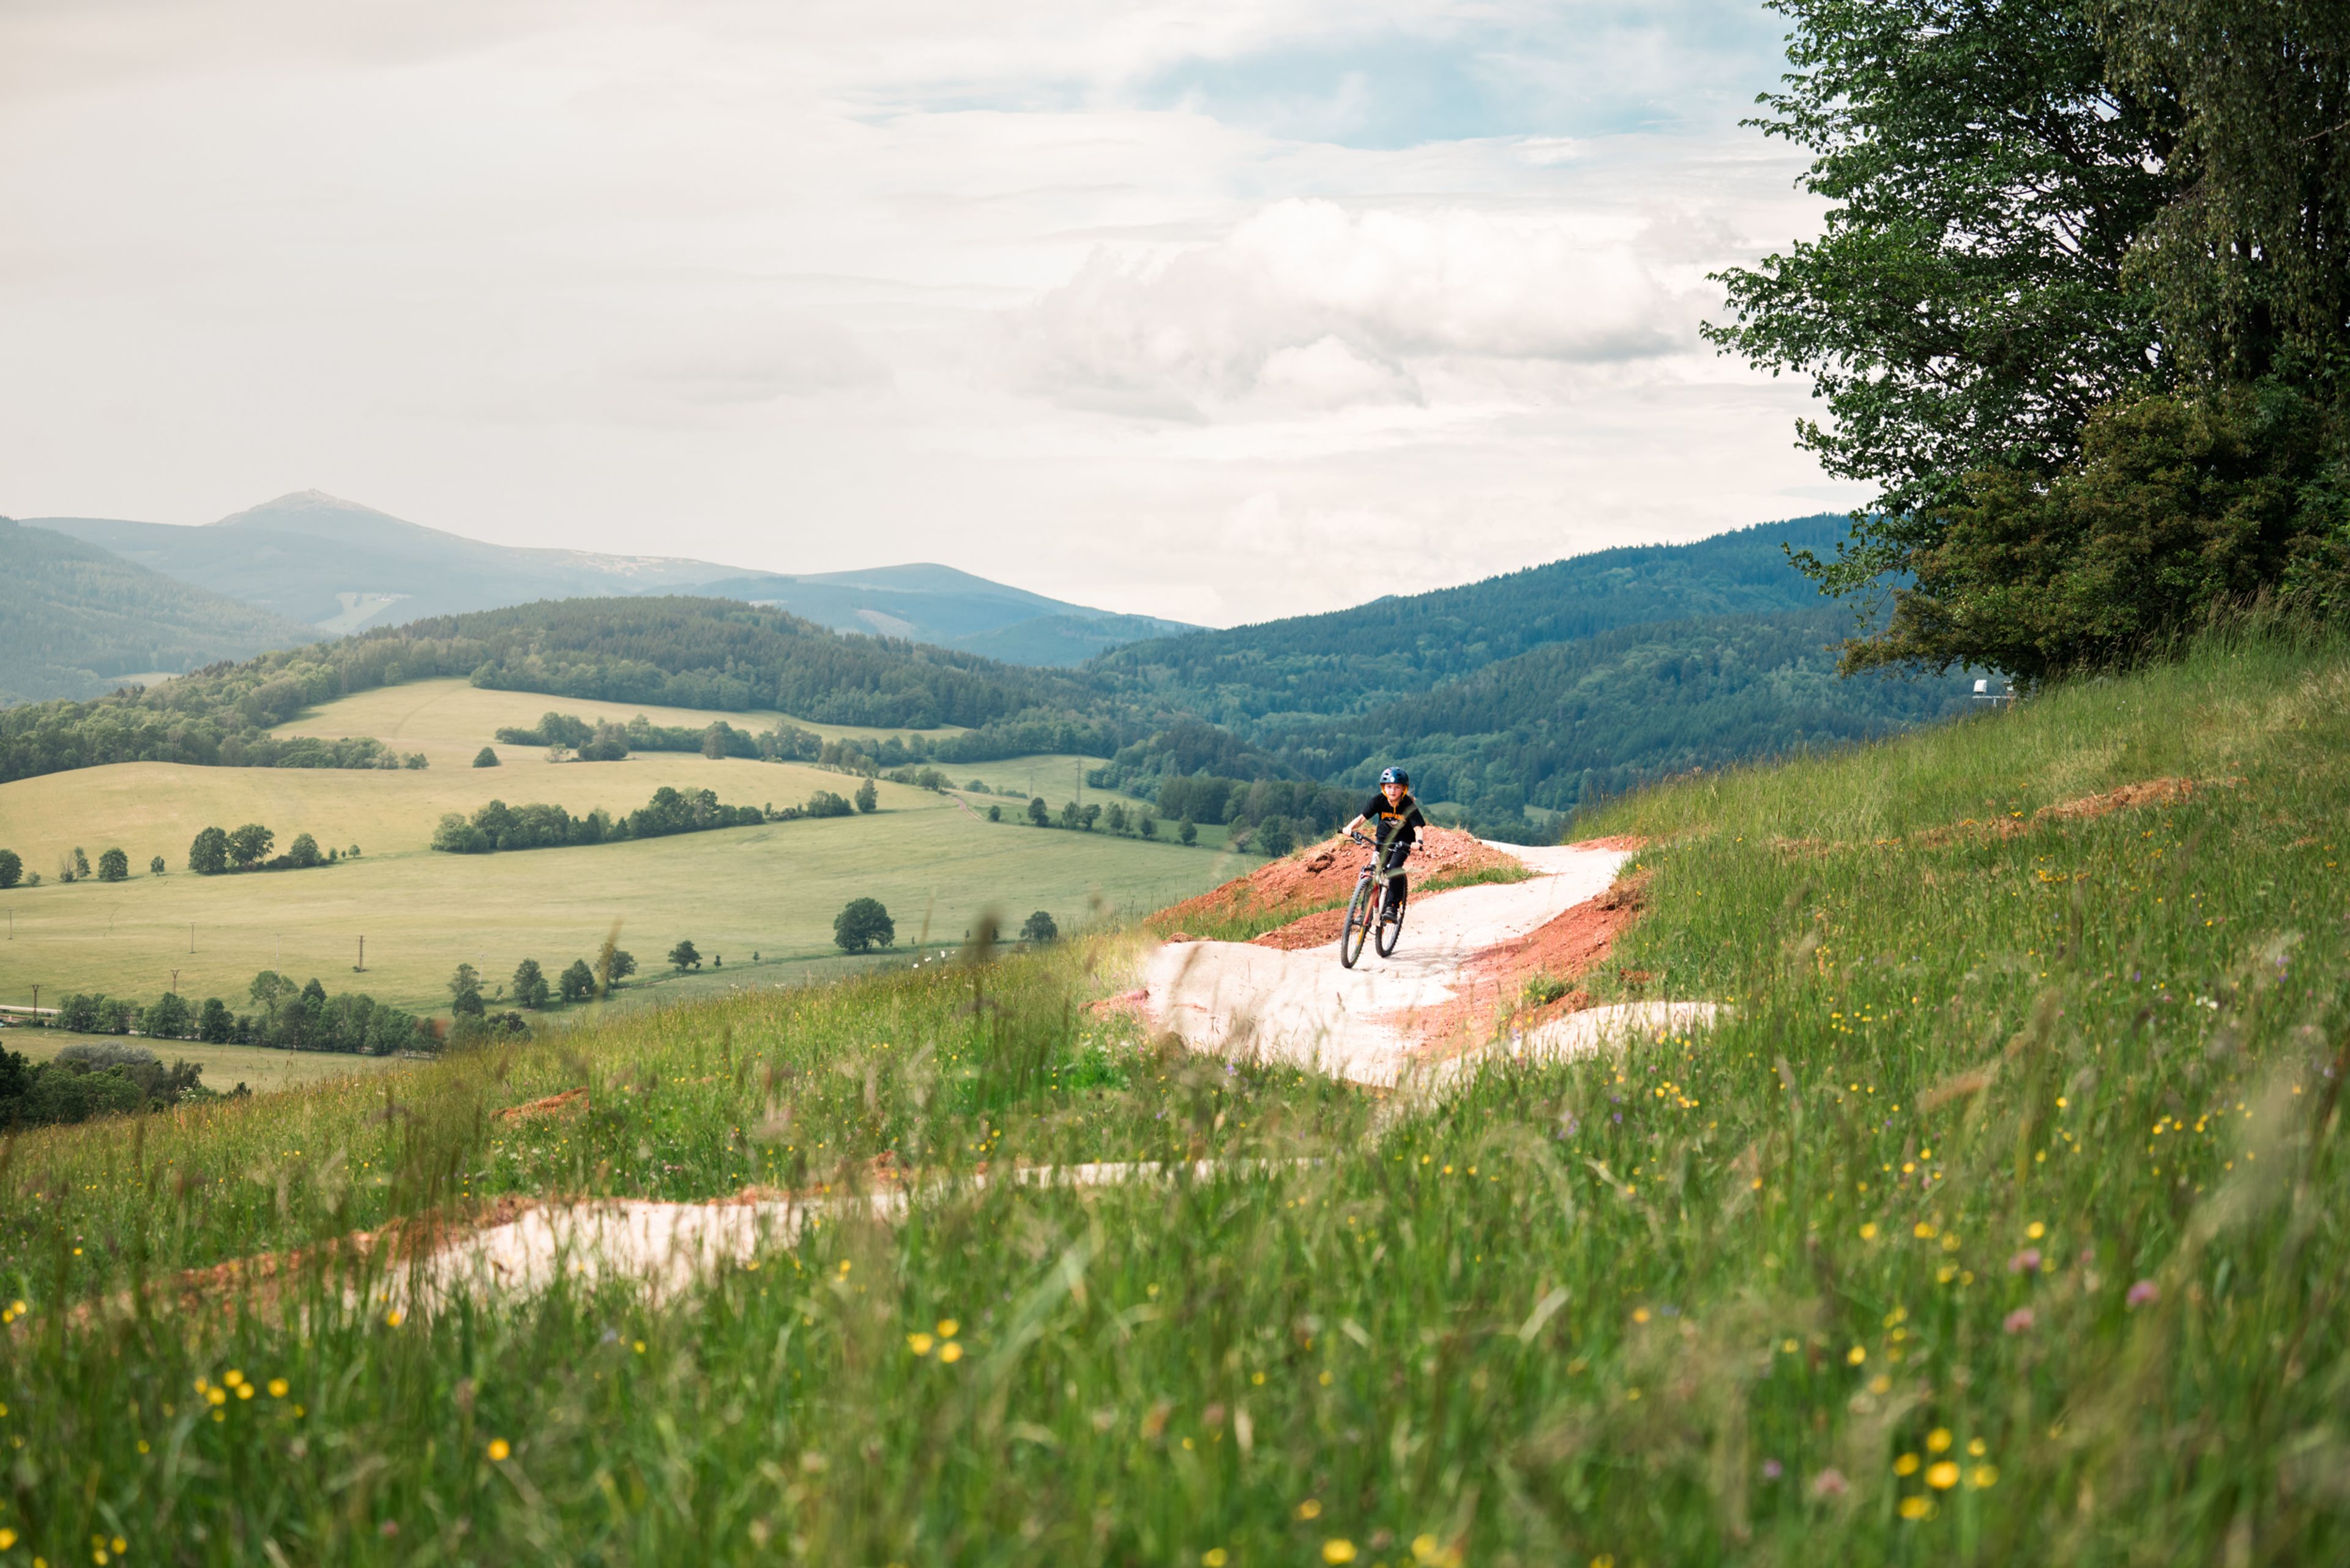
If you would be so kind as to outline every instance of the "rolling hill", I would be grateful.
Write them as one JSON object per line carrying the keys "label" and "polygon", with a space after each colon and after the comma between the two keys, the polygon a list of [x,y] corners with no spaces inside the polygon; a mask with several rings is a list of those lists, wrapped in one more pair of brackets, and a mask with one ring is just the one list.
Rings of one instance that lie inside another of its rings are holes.
{"label": "rolling hill", "polygon": [[5,614],[0,616],[0,703],[96,697],[136,676],[180,672],[225,658],[242,658],[308,640],[312,633],[296,622],[174,579],[58,533],[0,519],[0,580],[8,584]]}
{"label": "rolling hill", "polygon": [[1047,597],[942,566],[923,563],[803,576],[762,572],[686,558],[496,545],[419,524],[312,490],[291,493],[200,527],[76,516],[33,519],[34,524],[109,551],[135,565],[332,635],[546,599],[690,592],[776,607],[827,628],[962,649],[1014,664],[1074,665],[1123,642],[1190,631],[1183,623],[1116,614]]}

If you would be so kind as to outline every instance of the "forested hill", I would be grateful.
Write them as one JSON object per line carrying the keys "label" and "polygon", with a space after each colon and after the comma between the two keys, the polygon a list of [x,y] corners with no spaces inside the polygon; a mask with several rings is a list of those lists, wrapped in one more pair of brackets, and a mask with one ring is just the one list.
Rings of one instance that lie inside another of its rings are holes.
{"label": "forested hill", "polygon": [[0,703],[61,698],[88,698],[102,693],[129,676],[181,671],[224,656],[248,656],[271,647],[295,646],[313,635],[298,624],[117,558],[106,551],[51,531],[0,519],[0,581],[7,584],[5,610],[0,612]]}
{"label": "forested hill", "polygon": [[428,619],[233,664],[217,665],[157,688],[85,702],[51,701],[0,711],[0,781],[121,761],[168,761],[231,765],[383,766],[380,747],[281,742],[265,733],[306,708],[349,692],[432,676],[463,676],[484,687],[617,701],[743,711],[773,709],[816,722],[912,729],[961,725],[972,732],[939,749],[941,757],[962,761],[1045,752],[1108,753],[1143,730],[1129,710],[1062,674],[888,639],[837,633],[775,610],[705,597],[651,597],[555,601]]}
{"label": "forested hill", "polygon": [[1710,616],[1815,609],[1817,589],[1788,565],[1783,546],[1824,548],[1849,530],[1848,517],[1823,514],[1737,530],[1689,545],[1624,547],[1575,556],[1451,589],[1382,599],[1342,611],[1132,644],[1096,658],[1083,672],[1107,692],[1196,714],[1263,742],[1294,727],[1284,717],[1360,712],[1540,647],[1636,624]]}

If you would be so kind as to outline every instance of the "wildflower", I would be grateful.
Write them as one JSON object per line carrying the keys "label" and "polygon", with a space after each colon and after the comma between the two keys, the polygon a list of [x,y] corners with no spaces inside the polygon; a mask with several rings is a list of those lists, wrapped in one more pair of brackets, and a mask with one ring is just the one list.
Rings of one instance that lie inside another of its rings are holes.
{"label": "wildflower", "polygon": [[940,1347],[939,1358],[941,1363],[951,1365],[962,1358],[963,1351],[962,1345],[951,1342]]}
{"label": "wildflower", "polygon": [[1878,1231],[1876,1222],[1864,1222],[1859,1228],[1859,1236],[1865,1241],[1873,1240]]}
{"label": "wildflower", "polygon": [[1921,1460],[1916,1454],[1905,1453],[1898,1456],[1894,1462],[1893,1469],[1897,1475],[1904,1478],[1915,1474],[1920,1467]]}
{"label": "wildflower", "polygon": [[935,1342],[930,1334],[917,1333],[908,1335],[908,1344],[910,1351],[918,1357],[928,1355]]}
{"label": "wildflower", "polygon": [[1913,1228],[1913,1235],[1919,1240],[1931,1240],[1937,1233],[1935,1226],[1930,1221],[1919,1220]]}
{"label": "wildflower", "polygon": [[270,1396],[275,1398],[283,1398],[288,1392],[291,1385],[283,1377],[272,1378],[267,1386]]}
{"label": "wildflower", "polygon": [[1928,1451],[1938,1454],[1947,1451],[1952,1444],[1952,1434],[1946,1428],[1937,1428],[1929,1433],[1926,1443]]}
{"label": "wildflower", "polygon": [[1967,1446],[1967,1450],[1970,1455],[1979,1459],[1984,1456],[1987,1451],[1987,1446],[1982,1438],[1978,1438],[1970,1440]]}
{"label": "wildflower", "polygon": [[2041,1240],[2046,1234],[2046,1226],[2042,1222],[2034,1220],[2026,1227],[2027,1239],[2033,1241]]}
{"label": "wildflower", "polygon": [[1994,1485],[1998,1479],[1998,1472],[1995,1467],[1986,1464],[1975,1466],[1970,1477],[1971,1485],[1978,1490],[1987,1489]]}
{"label": "wildflower", "polygon": [[1325,1563],[1338,1564],[1352,1563],[1357,1554],[1357,1549],[1351,1541],[1342,1538],[1332,1538],[1325,1542],[1321,1552]]}
{"label": "wildflower", "polygon": [[1762,1476],[1767,1480],[1775,1480],[1781,1478],[1783,1473],[1783,1467],[1775,1458],[1764,1459],[1762,1468]]}
{"label": "wildflower", "polygon": [[940,1339],[953,1339],[959,1332],[960,1324],[958,1320],[951,1318],[941,1319],[935,1328]]}
{"label": "wildflower", "polygon": [[0,1526],[0,1552],[12,1549],[18,1538],[15,1530]]}
{"label": "wildflower", "polygon": [[1939,1490],[1947,1490],[1956,1486],[1960,1479],[1960,1468],[1955,1462],[1944,1460],[1935,1464],[1928,1469],[1926,1478],[1928,1485]]}
{"label": "wildflower", "polygon": [[398,1329],[404,1320],[404,1314],[397,1308],[387,1313],[385,1316],[385,1323],[388,1327]]}
{"label": "wildflower", "polygon": [[1296,1517],[1302,1521],[1310,1521],[1319,1516],[1323,1509],[1317,1500],[1308,1498],[1299,1504],[1296,1509]]}
{"label": "wildflower", "polygon": [[2041,1252],[2035,1248],[2026,1248],[2011,1257],[2006,1266],[2010,1273],[2025,1273],[2038,1271],[2042,1266],[2043,1260]]}
{"label": "wildflower", "polygon": [[1899,1516],[1906,1521],[1913,1521],[1922,1520],[1929,1516],[1933,1509],[1930,1500],[1921,1494],[1902,1498],[1898,1510]]}
{"label": "wildflower", "polygon": [[2033,1327],[2035,1320],[2033,1312],[2028,1306],[2012,1311],[2003,1321],[2004,1331],[2011,1335],[2024,1334]]}
{"label": "wildflower", "polygon": [[1225,1548],[1216,1547],[1208,1550],[1201,1554],[1201,1561],[1204,1568],[1223,1568],[1229,1561],[1229,1553]]}
{"label": "wildflower", "polygon": [[1839,1469],[1831,1467],[1817,1473],[1813,1481],[1811,1489],[1814,1497],[1823,1500],[1844,1496],[1848,1490],[1848,1483]]}
{"label": "wildflower", "polygon": [[2126,1305],[2133,1309],[2154,1302],[2158,1299],[2159,1292],[2156,1283],[2150,1280],[2141,1280],[2134,1282],[2126,1295]]}
{"label": "wildflower", "polygon": [[1644,1324],[1650,1321],[1651,1314],[1645,1306],[1635,1310],[1632,1314],[1633,1320],[1636,1324]]}
{"label": "wildflower", "polygon": [[490,1459],[496,1462],[503,1462],[509,1458],[511,1451],[510,1444],[506,1439],[500,1438],[492,1440],[487,1447],[487,1455]]}
{"label": "wildflower", "polygon": [[1867,1353],[1865,1347],[1856,1344],[1847,1351],[1846,1359],[1848,1364],[1855,1366],[1864,1364],[1866,1359]]}

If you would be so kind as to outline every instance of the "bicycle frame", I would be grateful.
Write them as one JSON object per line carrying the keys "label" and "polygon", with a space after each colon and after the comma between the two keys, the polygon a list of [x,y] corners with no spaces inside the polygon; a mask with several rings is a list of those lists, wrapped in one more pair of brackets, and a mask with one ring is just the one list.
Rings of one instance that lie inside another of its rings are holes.
{"label": "bicycle frame", "polygon": [[[1400,935],[1400,914],[1390,917],[1393,882],[1399,871],[1389,860],[1401,843],[1399,836],[1382,846],[1374,846],[1374,855],[1363,864],[1340,936],[1339,951],[1342,966],[1351,969],[1358,959],[1366,938],[1372,938],[1380,956],[1390,956]],[[1348,836],[1359,844],[1370,844],[1357,833]]]}

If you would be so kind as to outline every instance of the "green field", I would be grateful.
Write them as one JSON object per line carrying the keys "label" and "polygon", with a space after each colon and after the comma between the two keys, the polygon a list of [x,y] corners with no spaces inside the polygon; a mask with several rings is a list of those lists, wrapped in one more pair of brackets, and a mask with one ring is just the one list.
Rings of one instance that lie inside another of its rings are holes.
{"label": "green field", "polygon": [[[1084,1005],[1130,982],[1141,944],[1114,931],[973,970],[944,965],[613,1016],[543,1043],[449,1055],[382,1085],[359,1078],[146,1120],[21,1134],[0,1166],[0,1294],[30,1314],[0,1329],[0,1421],[13,1457],[0,1518],[20,1552],[80,1562],[94,1538],[130,1561],[1354,1564],[2313,1563],[2349,1558],[2350,1223],[2339,1090],[2350,1071],[2350,647],[2212,640],[2178,666],[2057,690],[2017,709],[1834,757],[1686,781],[1619,802],[1585,831],[1648,833],[1646,913],[1590,989],[1731,1003],[1721,1027],[1537,1071],[1499,1066],[1439,1099],[1367,1094],[1310,1075],[1165,1054],[1136,1020]],[[856,1188],[882,1154],[923,1193],[901,1223],[841,1219],[659,1306],[625,1281],[405,1314],[318,1264],[182,1312],[109,1310],[136,1282],[509,1194],[716,1199],[749,1185]],[[1206,1159],[1209,1173],[1085,1189],[970,1179],[1037,1163]],[[2159,778],[2198,787],[2104,815],[2040,812]],[[577,1120],[505,1124],[492,1110],[584,1085]]]}
{"label": "green field", "polygon": [[[48,882],[0,895],[0,1002],[98,990],[150,1000],[168,988],[236,1002],[257,970],[271,968],[418,1011],[446,1005],[445,981],[458,961],[473,962],[495,987],[527,956],[554,971],[597,949],[614,924],[646,971],[681,938],[727,962],[671,988],[670,996],[797,979],[839,968],[830,922],[851,897],[879,897],[897,919],[901,947],[922,934],[956,940],[983,910],[1017,921],[1041,908],[1069,926],[1104,912],[1151,909],[1208,888],[1235,869],[1210,850],[986,822],[947,795],[882,782],[876,815],[787,823],[634,842],[478,857],[436,855],[424,847],[440,815],[497,799],[624,810],[642,804],[659,785],[712,790],[727,804],[796,804],[819,788],[848,793],[854,779],[808,766],[651,752],[619,763],[548,764],[533,750],[494,770],[465,765],[499,724],[529,723],[555,700],[433,681],[372,691],[324,707],[288,727],[296,732],[377,734],[433,759],[428,770],[400,772],[218,768],[131,763],[0,784],[0,841],[47,873],[62,849],[125,846],[136,874],[121,884]],[[313,869],[212,877],[144,874],[152,853],[177,868],[202,826],[269,825],[282,846],[305,830],[325,846],[361,846],[362,857]],[[714,715],[654,710],[661,723],[705,722]],[[364,936],[367,972],[354,973]]]}
{"label": "green field", "polygon": [[0,1031],[0,1046],[36,1061],[47,1061],[72,1044],[145,1045],[167,1064],[182,1059],[203,1066],[203,1086],[225,1094],[242,1084],[257,1094],[306,1086],[329,1079],[378,1073],[414,1064],[396,1057],[373,1057],[339,1053],[303,1052],[184,1041],[131,1039],[18,1026]]}

